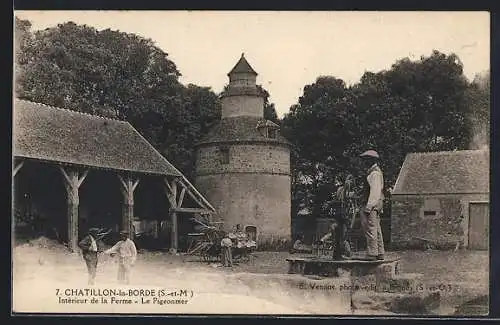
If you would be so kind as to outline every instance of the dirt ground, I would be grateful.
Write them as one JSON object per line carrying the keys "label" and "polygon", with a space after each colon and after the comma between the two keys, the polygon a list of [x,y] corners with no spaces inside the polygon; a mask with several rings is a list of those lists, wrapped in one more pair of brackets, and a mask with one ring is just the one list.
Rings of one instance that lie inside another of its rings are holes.
{"label": "dirt ground", "polygon": [[[15,247],[13,253],[13,311],[24,312],[105,313],[177,313],[216,314],[222,313],[241,314],[351,314],[349,297],[345,294],[302,290],[290,287],[284,279],[287,272],[286,258],[290,254],[283,252],[257,252],[248,263],[240,263],[231,268],[221,267],[215,263],[202,262],[197,257],[155,252],[140,252],[132,274],[130,286],[119,285],[116,280],[117,267],[116,260],[110,256],[100,255],[95,289],[121,289],[125,291],[132,289],[144,289],[155,290],[156,300],[144,293],[130,304],[111,302],[108,296],[108,303],[64,303],[65,298],[87,298],[68,293],[67,289],[88,288],[86,268],[83,259],[76,254],[70,254],[62,247],[42,238],[29,244]],[[403,272],[422,273],[425,286],[445,286],[453,288],[453,292],[443,292],[444,304],[443,313],[451,313],[454,306],[480,295],[488,295],[489,252],[473,251],[406,251],[389,254],[400,256]],[[159,296],[160,289],[166,292],[179,292],[179,296]],[[371,309],[370,314],[389,314]]]}

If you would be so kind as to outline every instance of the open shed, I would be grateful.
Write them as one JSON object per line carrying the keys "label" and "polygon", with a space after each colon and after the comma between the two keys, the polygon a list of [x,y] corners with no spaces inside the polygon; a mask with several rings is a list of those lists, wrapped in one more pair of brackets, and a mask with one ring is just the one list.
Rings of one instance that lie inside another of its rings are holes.
{"label": "open shed", "polygon": [[159,223],[167,221],[169,225],[171,251],[178,251],[178,215],[198,213],[213,214],[215,210],[190,182],[135,129],[128,122],[91,115],[23,100],[15,99],[13,111],[13,188],[14,234],[23,223],[40,228],[49,228],[60,234],[71,250],[76,251],[78,239],[91,227],[109,227],[134,232],[134,219],[155,220]]}

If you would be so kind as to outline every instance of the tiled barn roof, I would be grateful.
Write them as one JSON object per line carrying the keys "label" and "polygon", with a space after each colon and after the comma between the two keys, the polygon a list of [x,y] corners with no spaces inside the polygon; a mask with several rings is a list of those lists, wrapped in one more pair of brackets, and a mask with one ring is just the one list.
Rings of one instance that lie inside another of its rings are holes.
{"label": "tiled barn roof", "polygon": [[393,191],[393,195],[404,194],[453,194],[476,193],[489,193],[489,177],[490,167],[488,150],[466,150],[460,151],[417,153],[411,153],[407,155],[401,169]]}
{"label": "tiled barn roof", "polygon": [[89,166],[99,168],[138,172],[163,175],[182,176],[180,172],[172,165],[135,129],[128,122],[105,118],[92,115],[23,100],[16,99],[14,103],[13,120],[13,156],[19,157]]}

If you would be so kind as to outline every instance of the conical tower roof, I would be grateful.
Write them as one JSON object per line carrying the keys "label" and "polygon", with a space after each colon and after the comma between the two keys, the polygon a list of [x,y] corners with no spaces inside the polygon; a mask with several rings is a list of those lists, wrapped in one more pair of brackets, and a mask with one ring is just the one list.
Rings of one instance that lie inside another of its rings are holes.
{"label": "conical tower roof", "polygon": [[240,59],[233,68],[228,74],[228,76],[235,74],[242,73],[250,73],[255,75],[256,76],[258,75],[256,71],[252,68],[245,58],[243,52]]}

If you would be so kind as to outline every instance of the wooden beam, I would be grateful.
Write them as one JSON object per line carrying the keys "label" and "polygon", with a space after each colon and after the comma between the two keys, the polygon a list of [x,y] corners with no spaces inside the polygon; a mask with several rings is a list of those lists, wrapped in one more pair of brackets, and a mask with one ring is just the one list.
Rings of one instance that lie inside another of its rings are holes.
{"label": "wooden beam", "polygon": [[72,180],[66,171],[63,166],[59,166],[59,168],[67,182],[70,184],[72,183]]}
{"label": "wooden beam", "polygon": [[171,186],[170,185],[168,178],[165,177],[163,180],[164,180],[164,183],[168,189],[169,192],[173,193],[173,190]]}
{"label": "wooden beam", "polygon": [[132,177],[128,175],[124,177],[117,175],[118,178],[121,184],[120,188],[124,199],[122,214],[122,229],[130,232],[131,239],[134,235],[133,232],[133,228],[134,204],[134,192],[136,188],[139,183],[139,179],[132,179]]}
{"label": "wooden beam", "polygon": [[205,209],[212,210],[207,206],[205,205],[203,201],[198,198],[186,185],[182,183],[183,187],[187,189],[187,192],[190,197],[201,207]]}
{"label": "wooden beam", "polygon": [[177,187],[175,183],[175,181],[169,182],[168,178],[164,178],[164,190],[168,200],[171,206],[171,208],[176,208],[177,206],[177,202],[176,197]]}
{"label": "wooden beam", "polygon": [[125,181],[122,177],[123,176],[117,175],[118,178],[122,186],[121,188],[123,189],[127,189],[127,185]]}
{"label": "wooden beam", "polygon": [[120,180],[122,193],[128,204],[134,204],[133,197],[134,192],[139,183],[139,179],[133,179],[129,176],[124,177],[126,178],[121,177],[123,176],[117,175],[119,180]]}
{"label": "wooden beam", "polygon": [[176,253],[178,248],[178,225],[176,209],[177,207],[177,187],[176,180],[169,181],[169,179],[165,177],[163,180],[164,184],[164,190],[168,200],[169,200],[170,206],[171,230],[171,241],[170,250],[172,253]]}
{"label": "wooden beam", "polygon": [[172,224],[171,233],[171,244],[170,251],[173,253],[177,253],[178,245],[178,229],[177,214],[174,209],[171,212],[171,220]]}
{"label": "wooden beam", "polygon": [[24,161],[21,161],[16,164],[17,163],[15,163],[13,171],[13,176],[15,176],[22,167],[24,165]]}
{"label": "wooden beam", "polygon": [[[192,197],[199,201],[203,202],[203,204],[197,203],[201,205],[199,206],[205,207],[215,213],[215,209],[201,193],[199,193],[197,189],[183,176],[181,181],[188,190],[192,192]],[[199,198],[198,200],[196,197],[197,195]]]}
{"label": "wooden beam", "polygon": [[87,176],[89,171],[88,169],[84,171],[82,175],[78,177],[78,186],[79,188]]}
{"label": "wooden beam", "polygon": [[180,208],[182,205],[186,190],[186,189],[184,186],[181,191],[179,199],[177,203],[177,207]]}
{"label": "wooden beam", "polygon": [[176,205],[175,199],[173,198],[171,193],[169,189],[165,186],[163,188],[169,202],[172,207],[175,207]]}
{"label": "wooden beam", "polygon": [[172,196],[173,196],[175,202],[177,202],[176,197],[177,199],[177,184],[175,180],[175,178],[171,183],[172,192]]}
{"label": "wooden beam", "polygon": [[132,189],[134,192],[139,183],[139,179],[137,179],[133,182]]}
{"label": "wooden beam", "polygon": [[172,209],[176,212],[194,213],[212,213],[212,211],[207,209],[197,208],[174,208],[176,209]]}

